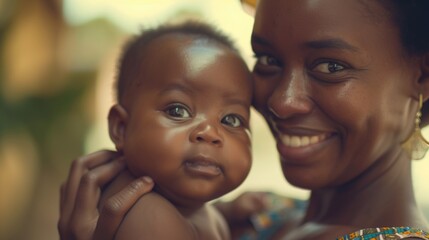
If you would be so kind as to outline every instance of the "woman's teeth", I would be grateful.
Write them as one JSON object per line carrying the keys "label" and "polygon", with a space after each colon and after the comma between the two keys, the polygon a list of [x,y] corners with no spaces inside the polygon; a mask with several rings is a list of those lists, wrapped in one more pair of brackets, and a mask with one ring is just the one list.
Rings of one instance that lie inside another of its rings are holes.
{"label": "woman's teeth", "polygon": [[327,134],[316,135],[312,136],[301,136],[285,135],[283,134],[280,138],[281,141],[285,146],[298,148],[299,147],[303,147],[321,142],[327,138]]}

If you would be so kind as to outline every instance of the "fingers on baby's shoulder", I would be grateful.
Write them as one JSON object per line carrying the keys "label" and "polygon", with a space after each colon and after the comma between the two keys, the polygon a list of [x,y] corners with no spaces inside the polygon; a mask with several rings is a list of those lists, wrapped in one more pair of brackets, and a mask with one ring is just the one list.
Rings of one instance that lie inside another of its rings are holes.
{"label": "fingers on baby's shoulder", "polygon": [[124,215],[144,194],[146,194],[152,190],[154,184],[151,178],[147,177],[143,177],[133,181],[129,184],[123,189],[108,199],[105,204],[102,210],[102,214],[104,215],[116,217]]}
{"label": "fingers on baby's shoulder", "polygon": [[107,150],[102,150],[88,155],[82,156],[74,160],[73,161],[71,166],[69,175],[72,180],[74,179],[79,181],[81,186],[84,185],[104,185],[108,181],[109,181],[121,171],[124,167],[124,162],[119,154],[113,151]]}
{"label": "fingers on baby's shoulder", "polygon": [[108,162],[114,159],[119,157],[119,155],[117,152],[108,150],[101,150],[87,155],[81,156],[73,160],[71,167],[72,170],[83,169],[91,169],[98,166]]}
{"label": "fingers on baby's shoulder", "polygon": [[146,176],[136,179],[127,186],[129,187],[126,188],[132,195],[139,196],[148,192],[153,188],[154,184],[153,180],[149,177],[147,176]]}

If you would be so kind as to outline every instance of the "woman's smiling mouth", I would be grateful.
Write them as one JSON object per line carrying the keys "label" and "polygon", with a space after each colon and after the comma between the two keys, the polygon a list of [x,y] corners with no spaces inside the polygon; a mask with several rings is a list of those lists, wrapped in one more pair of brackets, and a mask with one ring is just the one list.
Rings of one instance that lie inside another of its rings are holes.
{"label": "woman's smiling mouth", "polygon": [[277,132],[277,137],[278,141],[277,148],[279,152],[282,157],[283,161],[292,162],[299,161],[297,162],[301,164],[314,161],[315,160],[314,156],[319,152],[327,148],[334,138],[333,137],[337,135],[332,132],[315,133],[311,134],[310,133],[302,134],[298,135],[298,134],[285,133]]}
{"label": "woman's smiling mouth", "polygon": [[283,134],[279,134],[279,138],[280,140],[285,146],[295,148],[304,147],[322,142],[324,140],[330,135],[325,133],[323,134],[308,136],[303,136],[293,135]]}

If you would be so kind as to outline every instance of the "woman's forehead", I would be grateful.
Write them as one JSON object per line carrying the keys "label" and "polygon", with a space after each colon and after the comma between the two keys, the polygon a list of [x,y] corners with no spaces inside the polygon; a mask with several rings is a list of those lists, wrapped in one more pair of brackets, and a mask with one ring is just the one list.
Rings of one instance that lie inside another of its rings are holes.
{"label": "woman's forehead", "polygon": [[[279,19],[293,16],[296,20],[300,20],[304,21],[311,17],[315,19],[332,19],[338,22],[345,21],[346,19],[357,18],[361,21],[383,21],[386,16],[390,16],[387,11],[387,8],[377,0],[284,0],[280,1],[276,0],[258,0],[257,10],[255,18],[258,22],[259,19]],[[282,23],[273,20],[271,24],[276,25]]]}
{"label": "woman's forehead", "polygon": [[[283,44],[298,39],[305,39],[305,41],[311,41],[327,39],[347,39],[353,42],[353,39],[364,38],[371,35],[378,35],[384,37],[393,37],[392,33],[398,36],[398,30],[393,24],[385,9],[377,2],[362,4],[367,1],[355,0],[289,0],[285,1],[265,0],[261,0],[256,13],[253,34],[256,37],[260,37],[270,41],[279,41]],[[386,31],[391,33],[386,35]]]}

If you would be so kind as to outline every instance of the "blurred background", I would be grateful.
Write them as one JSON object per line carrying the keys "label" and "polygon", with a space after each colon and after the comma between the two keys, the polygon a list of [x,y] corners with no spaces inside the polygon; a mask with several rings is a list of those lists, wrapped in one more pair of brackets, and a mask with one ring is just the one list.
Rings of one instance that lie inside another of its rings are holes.
{"label": "blurred background", "polygon": [[[41,240],[58,239],[56,224],[58,217],[60,184],[65,180],[71,161],[79,156],[104,148],[113,149],[107,131],[107,112],[113,101],[113,83],[116,72],[116,62],[124,41],[144,27],[155,26],[163,22],[191,18],[203,19],[217,26],[233,38],[251,67],[253,60],[249,42],[253,18],[243,11],[238,1],[231,0],[14,0],[0,0],[0,239],[28,239]],[[263,119],[254,111],[252,119],[254,162],[250,175],[244,184],[224,198],[231,198],[245,190],[267,190],[299,198],[306,198],[308,193],[287,184],[283,178],[278,162],[274,142]],[[415,190],[422,209],[429,209],[429,192],[424,185],[428,180],[429,158],[414,163]]]}

